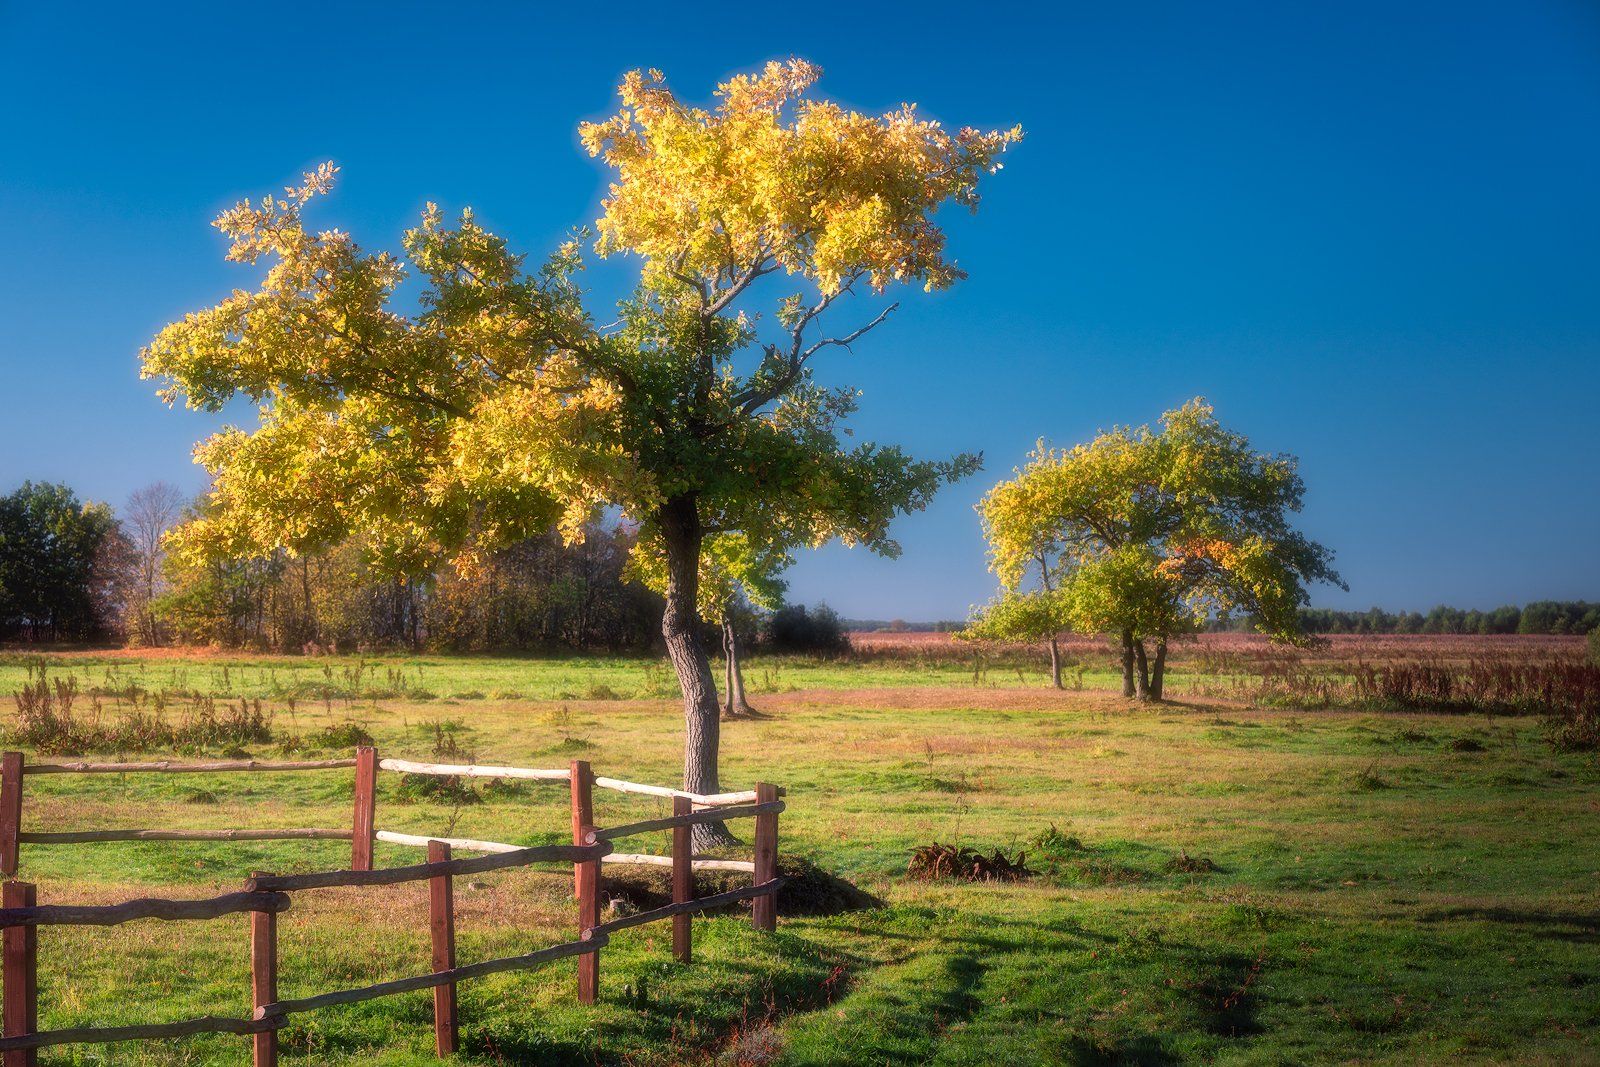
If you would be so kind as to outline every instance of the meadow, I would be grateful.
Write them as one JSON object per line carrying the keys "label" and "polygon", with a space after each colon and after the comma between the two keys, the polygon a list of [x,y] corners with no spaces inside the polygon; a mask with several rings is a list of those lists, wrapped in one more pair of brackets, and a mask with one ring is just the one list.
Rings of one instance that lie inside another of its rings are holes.
{"label": "meadow", "polygon": [[[770,780],[789,788],[779,856],[847,880],[876,902],[842,911],[816,892],[781,898],[778,935],[757,935],[737,913],[695,923],[695,963],[674,965],[663,925],[622,932],[603,955],[600,1005],[576,1006],[572,961],[462,986],[463,1063],[736,1064],[1494,1062],[1565,1063],[1600,1061],[1600,773],[1594,754],[1552,746],[1540,715],[1260,705],[1247,684],[1277,652],[1222,634],[1181,650],[1168,704],[1144,708],[1115,695],[1111,661],[1097,645],[1074,648],[1073,691],[1048,690],[1038,658],[999,650],[878,648],[838,661],[751,659],[752,699],[770,718],[723,727],[723,786]],[[171,722],[244,708],[265,724],[247,737],[184,735],[176,753],[344,754],[353,737],[371,737],[384,754],[552,767],[583,757],[600,773],[670,784],[678,766],[682,716],[666,666],[646,660],[413,657],[302,658],[102,652],[0,658],[0,694],[18,694],[39,669],[73,688],[73,716],[112,724],[133,714]],[[102,1025],[248,1011],[247,921],[240,918],[41,932],[42,1026]],[[336,771],[291,775],[30,777],[25,829],[348,825],[352,776]],[[22,870],[46,902],[110,902],[138,895],[202,896],[236,887],[247,870],[287,872],[343,865],[349,846],[337,843],[152,843],[22,847]],[[425,888],[303,893],[279,922],[285,997],[415,974],[428,966]],[[561,785],[428,792],[392,773],[380,777],[379,827],[534,844],[564,839],[568,805]],[[462,961],[528,951],[575,933],[569,871],[494,873],[457,884]],[[286,1063],[422,1064],[433,1061],[426,993],[300,1016],[285,1034]],[[1582,645],[1561,638],[1474,646],[1391,638],[1306,653],[1297,665],[1344,676],[1383,658],[1579,660]],[[245,1039],[220,1038],[44,1051],[45,1064],[234,1064],[248,1061]],[[923,881],[906,876],[912,850],[935,841],[1018,857],[1033,874],[1017,882]],[[611,823],[665,813],[653,799],[598,794],[599,820]],[[379,864],[416,861],[416,851],[379,844]],[[4,696],[0,725],[18,731],[14,696]]]}

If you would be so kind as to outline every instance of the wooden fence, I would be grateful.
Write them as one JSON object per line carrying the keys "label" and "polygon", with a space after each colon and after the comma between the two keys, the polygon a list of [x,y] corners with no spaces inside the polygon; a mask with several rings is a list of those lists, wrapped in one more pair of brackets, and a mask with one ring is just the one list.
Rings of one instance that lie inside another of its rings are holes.
{"label": "wooden fence", "polygon": [[[568,956],[578,956],[578,1002],[591,1005],[598,997],[600,952],[615,931],[670,918],[674,958],[691,961],[691,915],[750,899],[754,927],[775,930],[778,816],[785,808],[781,789],[764,783],[749,791],[707,795],[595,776],[585,760],[557,770],[442,764],[379,758],[374,748],[361,747],[354,758],[295,762],[26,763],[22,753],[8,752],[0,760],[0,874],[15,879],[21,844],[49,845],[128,840],[351,840],[351,868],[290,875],[253,872],[240,891],[198,900],[136,899],[112,906],[39,905],[34,884],[7,880],[0,905],[0,966],[3,972],[0,1050],[4,1067],[33,1067],[37,1048],[55,1045],[174,1038],[209,1032],[251,1036],[254,1067],[270,1067],[277,1062],[278,1032],[294,1014],[413,991],[433,989],[436,1051],[442,1057],[455,1051],[459,1039],[455,989],[459,982],[500,972],[532,968]],[[52,925],[110,926],[141,919],[202,920],[249,913],[253,1014],[248,1018],[204,1017],[165,1023],[49,1030],[37,1030],[37,928]],[[354,807],[350,829],[105,830],[26,833],[22,828],[24,784],[29,774],[180,773],[315,771],[341,768],[355,769]],[[292,893],[337,886],[383,886],[424,880],[429,882],[432,970],[426,974],[297,999],[278,998],[276,916],[290,907]],[[378,830],[375,823],[377,774],[383,770],[424,775],[566,781],[570,789],[573,844],[529,847],[469,839],[435,838]],[[529,953],[463,965],[455,957],[454,877],[552,862],[571,863],[580,938]],[[672,867],[672,904],[601,923],[598,874],[602,863],[660,864]],[[689,845],[693,825],[754,817],[754,860],[695,859]],[[606,828],[594,825],[592,795],[595,787],[672,799],[674,815]],[[752,873],[751,886],[706,897],[694,896],[694,869],[731,869]],[[375,840],[427,849],[426,863],[374,869],[372,860]],[[615,853],[613,841],[663,829],[671,832],[672,848],[667,855]],[[485,854],[464,860],[452,857],[456,849]]]}

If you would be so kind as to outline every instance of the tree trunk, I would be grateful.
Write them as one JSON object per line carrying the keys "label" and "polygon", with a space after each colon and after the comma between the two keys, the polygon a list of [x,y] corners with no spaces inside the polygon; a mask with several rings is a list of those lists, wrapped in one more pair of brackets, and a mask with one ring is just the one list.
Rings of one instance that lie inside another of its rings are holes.
{"label": "tree trunk", "polygon": [[745,692],[737,631],[730,613],[725,611],[722,620],[722,634],[726,668],[726,703],[724,709],[724,719],[743,719],[764,717],[749,705]]}
{"label": "tree trunk", "polygon": [[1137,696],[1139,700],[1147,702],[1151,700],[1149,668],[1145,646],[1143,640],[1139,639],[1134,642],[1134,650],[1136,665]]}
{"label": "tree trunk", "polygon": [[1167,654],[1167,642],[1166,637],[1158,638],[1152,669],[1150,689],[1150,699],[1158,702],[1163,699],[1164,673]]}
{"label": "tree trunk", "polygon": [[1123,696],[1130,698],[1136,695],[1134,671],[1135,657],[1132,632],[1124,629],[1121,636],[1122,652]]}
{"label": "tree trunk", "polygon": [[[713,794],[721,791],[718,773],[719,723],[720,707],[709,660],[700,639],[697,606],[699,566],[703,537],[696,498],[692,494],[669,499],[655,516],[664,542],[668,574],[662,629],[667,651],[680,685],[684,703],[685,729],[683,788],[692,793]],[[736,841],[722,823],[698,824],[692,829],[695,849],[722,846]]]}
{"label": "tree trunk", "polygon": [[1059,644],[1057,636],[1052,634],[1049,641],[1052,685],[1057,689],[1064,689],[1061,672],[1061,664]]}

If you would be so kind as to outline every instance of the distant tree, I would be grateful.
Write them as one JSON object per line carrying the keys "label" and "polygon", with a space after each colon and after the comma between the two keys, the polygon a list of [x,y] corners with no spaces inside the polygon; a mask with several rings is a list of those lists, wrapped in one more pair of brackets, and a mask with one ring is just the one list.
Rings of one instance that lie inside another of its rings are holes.
{"label": "distant tree", "polygon": [[[960,278],[934,214],[945,203],[976,207],[979,183],[1021,131],[951,130],[906,108],[870,117],[808,95],[820,71],[797,59],[721,84],[712,110],[679,101],[658,72],[627,74],[617,114],[579,129],[583,146],[615,172],[598,224],[600,253],[636,256],[641,285],[602,329],[587,315],[575,279],[581,256],[575,240],[534,273],[468,212],[453,227],[433,205],[404,240],[406,257],[363,252],[345,232],[307,229],[303,209],[335,181],[329,164],[281,197],[240,204],[218,218],[234,261],[270,264],[260,285],[166,327],[144,352],[144,373],[165,380],[164,397],[215,411],[242,393],[262,412],[258,429],[224,431],[197,450],[214,479],[212,511],[179,541],[181,549],[249,556],[280,549],[300,554],[359,536],[376,560],[414,574],[465,548],[519,541],[556,523],[573,540],[605,507],[615,508],[664,554],[668,578],[661,632],[685,702],[684,788],[718,793],[719,700],[700,632],[698,581],[708,536],[781,530],[784,543],[816,545],[835,539],[893,556],[892,519],[925,506],[939,487],[976,469],[976,457],[918,462],[898,448],[846,441],[856,390],[821,388],[810,377],[814,357],[855,343],[895,310],[888,304],[836,332],[826,327],[854,293],[877,294],[900,282],[941,290]],[[758,283],[771,276],[799,289],[781,297]],[[396,300],[397,289],[414,269],[420,293]],[[696,841],[718,843],[720,831],[700,825]],[[763,293],[775,314],[757,319]]]}
{"label": "distant tree", "polygon": [[137,644],[153,646],[163,643],[155,606],[164,592],[165,535],[181,518],[186,498],[176,487],[164,482],[156,482],[132,492],[124,509],[124,527],[130,544],[132,568],[128,600],[128,637]]}
{"label": "distant tree", "polygon": [[774,651],[826,655],[835,655],[848,651],[850,647],[849,637],[842,619],[836,612],[825,604],[819,604],[812,610],[801,604],[782,607],[768,615],[764,628],[763,639],[765,644]]}
{"label": "distant tree", "polygon": [[109,505],[82,501],[65,485],[29,482],[0,500],[0,635],[47,641],[71,641],[104,638],[116,632],[122,613],[129,562],[128,543]]}
{"label": "distant tree", "polygon": [[1029,538],[1003,545],[997,570],[1012,589],[1029,561],[1031,544],[1060,546],[1052,597],[1074,630],[1116,634],[1122,651],[1125,695],[1154,700],[1162,698],[1168,641],[1203,628],[1212,616],[1246,615],[1256,629],[1280,641],[1303,641],[1300,617],[1310,582],[1341,583],[1327,550],[1293,529],[1288,516],[1300,509],[1304,488],[1292,456],[1256,454],[1245,437],[1222,428],[1209,405],[1198,399],[1163,416],[1161,430],[1119,428],[1066,452],[1039,447],[1015,479],[995,488],[985,502],[1016,498],[1019,511],[1049,520]]}
{"label": "distant tree", "polygon": [[[698,595],[699,616],[719,627],[725,663],[723,719],[741,719],[762,717],[748,702],[742,669],[741,628],[748,629],[754,618],[752,609],[772,611],[780,606],[786,586],[780,575],[793,563],[789,552],[778,544],[757,542],[745,533],[727,533],[708,536],[701,558]],[[634,555],[629,573],[653,591],[664,595],[668,584],[664,552],[648,551]]]}

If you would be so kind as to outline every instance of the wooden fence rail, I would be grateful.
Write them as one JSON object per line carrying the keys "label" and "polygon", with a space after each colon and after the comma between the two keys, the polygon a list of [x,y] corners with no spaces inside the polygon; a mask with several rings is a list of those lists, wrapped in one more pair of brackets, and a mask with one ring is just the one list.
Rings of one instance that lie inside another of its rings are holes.
{"label": "wooden fence rail", "polygon": [[[278,1033],[294,1014],[424,989],[434,990],[435,1052],[444,1058],[460,1045],[456,987],[461,981],[578,957],[578,1002],[591,1005],[599,996],[599,955],[615,931],[670,919],[674,959],[687,964],[692,958],[691,916],[749,900],[756,929],[774,930],[779,879],[776,874],[777,819],[785,807],[780,788],[762,783],[755,790],[710,795],[597,777],[584,760],[558,770],[428,763],[379,758],[372,747],[361,747],[353,759],[276,763],[264,761],[27,764],[20,752],[0,756],[0,872],[11,878],[18,871],[19,843],[49,845],[111,841],[269,840],[320,839],[352,841],[351,869],[282,875],[253,871],[241,891],[199,900],[138,899],[110,905],[39,905],[33,884],[5,881],[0,910],[0,997],[0,1053],[4,1067],[33,1067],[38,1048],[58,1045],[175,1038],[210,1033],[250,1036],[254,1067],[277,1067]],[[37,927],[50,925],[111,926],[142,919],[173,921],[206,920],[239,913],[249,914],[253,1016],[247,1019],[212,1016],[151,1024],[37,1030]],[[25,776],[32,774],[326,770],[354,767],[356,778],[351,830],[293,829],[21,831]],[[297,999],[281,999],[278,988],[277,915],[291,907],[291,893],[333,887],[392,885],[428,881],[431,972]],[[376,780],[379,770],[458,776],[539,779],[569,783],[572,844],[527,847],[472,839],[444,839],[375,829]],[[462,965],[456,960],[453,878],[550,862],[572,863],[579,939],[520,955]],[[671,865],[672,904],[600,923],[600,870],[603,862]],[[694,825],[743,818],[756,819],[754,860],[699,859],[692,856],[690,834]],[[592,790],[597,787],[672,799],[674,815],[606,828],[594,825]],[[751,872],[751,886],[703,897],[695,896],[693,874],[697,868]],[[425,863],[373,869],[372,848],[376,840],[427,848]],[[616,854],[612,840],[667,830],[673,843],[669,855]],[[485,854],[455,859],[454,848]]]}

